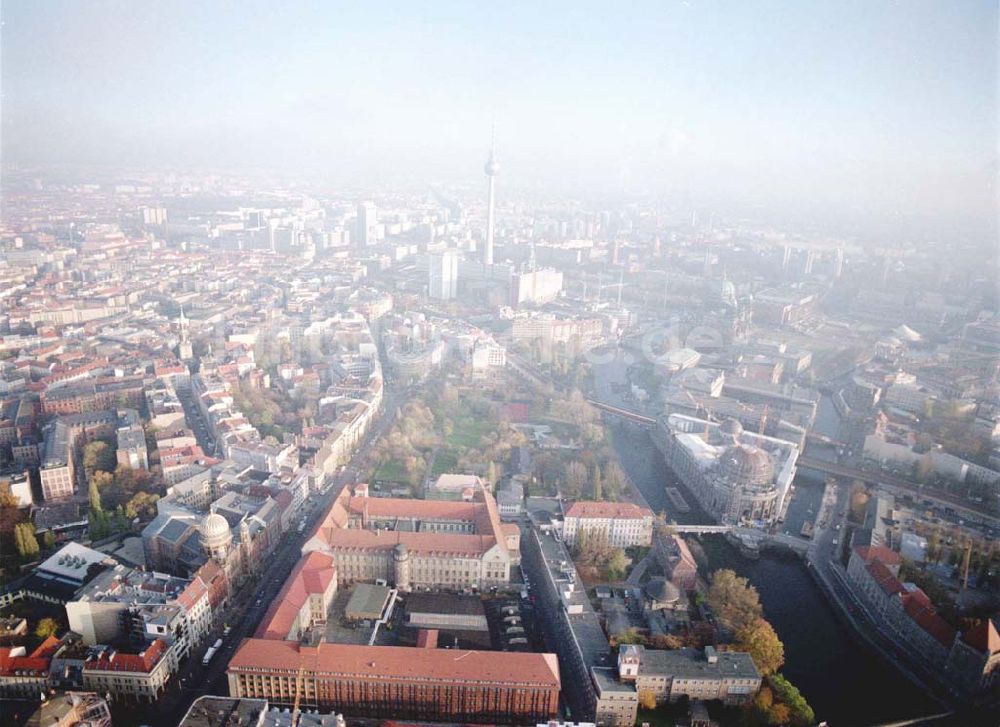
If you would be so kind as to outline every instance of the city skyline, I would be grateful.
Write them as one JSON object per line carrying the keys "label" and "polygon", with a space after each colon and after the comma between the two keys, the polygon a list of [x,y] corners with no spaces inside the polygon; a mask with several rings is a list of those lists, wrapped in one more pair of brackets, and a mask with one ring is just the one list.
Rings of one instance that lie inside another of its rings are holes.
{"label": "city skyline", "polygon": [[268,168],[365,183],[470,180],[482,155],[484,129],[496,121],[504,142],[505,177],[512,186],[613,196],[664,195],[684,202],[793,213],[825,221],[839,214],[891,223],[915,219],[986,223],[989,233],[995,196],[996,8],[990,3],[756,4],[732,9],[687,2],[636,6],[611,16],[592,6],[576,10],[519,6],[491,9],[432,4],[415,13],[405,8],[342,6],[335,9],[298,5],[278,12],[266,5],[216,6],[41,2],[3,5],[3,155],[6,163],[73,163],[184,168]]}
{"label": "city skyline", "polygon": [[998,7],[996,0],[657,1],[512,4],[106,0],[0,0],[0,711],[6,724],[105,727],[294,727],[398,724],[787,727],[911,724],[993,727],[1000,710],[1000,305],[997,188]]}

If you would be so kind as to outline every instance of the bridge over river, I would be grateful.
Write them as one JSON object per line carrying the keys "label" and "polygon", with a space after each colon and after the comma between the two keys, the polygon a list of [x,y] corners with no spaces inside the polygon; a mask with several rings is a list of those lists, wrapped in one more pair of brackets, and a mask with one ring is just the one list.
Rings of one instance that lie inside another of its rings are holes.
{"label": "bridge over river", "polygon": [[731,525],[670,525],[677,534],[725,534],[743,550],[750,553],[758,553],[765,547],[776,547],[790,550],[801,556],[808,554],[811,542],[806,539],[785,533],[771,533],[759,530]]}
{"label": "bridge over river", "polygon": [[950,508],[966,519],[986,523],[995,527],[1000,526],[1000,518],[973,507],[965,500],[952,494],[924,486],[879,470],[865,470],[834,462],[803,455],[798,458],[796,465],[800,469],[808,469],[841,478],[861,481],[879,487],[927,500],[940,506]]}

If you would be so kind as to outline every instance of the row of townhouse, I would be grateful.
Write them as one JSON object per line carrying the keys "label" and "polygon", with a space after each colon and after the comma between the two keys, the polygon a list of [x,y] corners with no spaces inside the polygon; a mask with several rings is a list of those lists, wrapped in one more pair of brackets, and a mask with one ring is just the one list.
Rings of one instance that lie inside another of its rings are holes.
{"label": "row of townhouse", "polygon": [[995,617],[960,633],[941,618],[924,592],[912,583],[902,583],[898,578],[901,561],[899,554],[884,546],[858,546],[852,552],[847,569],[848,581],[876,620],[887,625],[899,643],[905,645],[915,657],[937,670],[946,682],[963,693],[974,695],[984,694],[1000,681],[1000,640]]}

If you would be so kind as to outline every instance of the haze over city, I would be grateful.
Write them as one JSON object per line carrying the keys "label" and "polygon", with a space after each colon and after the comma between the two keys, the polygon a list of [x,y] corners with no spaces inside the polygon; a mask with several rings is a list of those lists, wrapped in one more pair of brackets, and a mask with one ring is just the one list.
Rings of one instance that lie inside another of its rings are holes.
{"label": "haze over city", "polygon": [[601,3],[410,4],[43,2],[3,3],[3,154],[7,163],[114,164],[163,168],[259,169],[312,174],[342,185],[388,181],[453,181],[470,177],[469,160],[482,156],[488,127],[496,122],[508,174],[516,186],[615,197],[647,193],[684,195],[697,201],[816,215],[984,222],[993,218],[997,111],[996,4],[991,2],[755,3],[641,2],[612,9]]}
{"label": "haze over city", "polygon": [[0,723],[14,727],[393,727],[399,724],[564,727],[996,727],[1000,706],[1000,300],[997,215],[998,8],[996,2],[869,2],[383,3],[2,0],[0,4]]}

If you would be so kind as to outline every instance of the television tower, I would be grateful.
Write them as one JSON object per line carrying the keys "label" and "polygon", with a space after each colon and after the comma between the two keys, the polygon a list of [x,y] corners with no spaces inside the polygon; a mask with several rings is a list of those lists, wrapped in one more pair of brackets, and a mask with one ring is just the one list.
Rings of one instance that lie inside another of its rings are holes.
{"label": "television tower", "polygon": [[494,261],[494,236],[495,214],[495,202],[494,179],[499,169],[499,165],[495,156],[495,126],[491,134],[491,145],[488,159],[485,165],[484,170],[488,178],[488,200],[487,223],[486,240],[483,255],[483,262],[487,265],[492,265]]}

